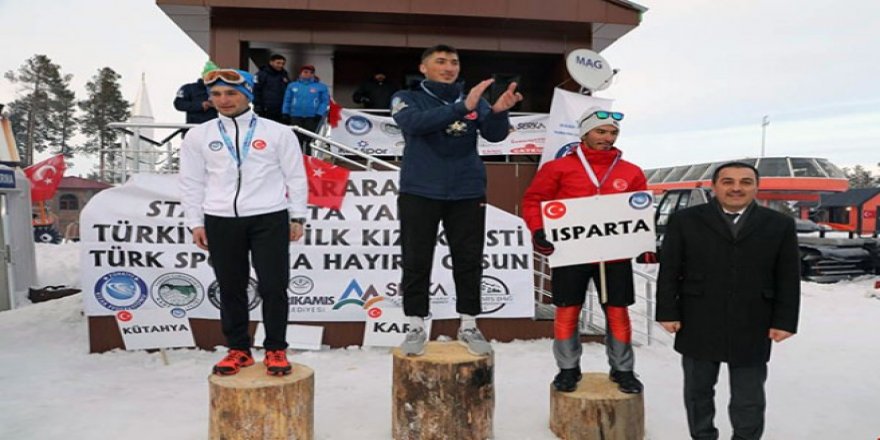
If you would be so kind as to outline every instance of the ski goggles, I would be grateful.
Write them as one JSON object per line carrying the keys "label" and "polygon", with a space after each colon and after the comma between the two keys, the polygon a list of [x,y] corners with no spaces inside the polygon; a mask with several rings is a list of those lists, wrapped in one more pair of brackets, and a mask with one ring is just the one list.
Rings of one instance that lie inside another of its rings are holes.
{"label": "ski goggles", "polygon": [[610,118],[616,121],[620,121],[624,118],[624,114],[619,112],[600,111],[596,111],[588,116],[582,120],[582,122],[594,116],[601,120],[609,119]]}
{"label": "ski goggles", "polygon": [[246,83],[246,79],[237,70],[231,69],[217,69],[206,72],[203,76],[203,80],[206,85],[210,85],[218,81],[222,81],[228,84],[233,84],[237,85]]}

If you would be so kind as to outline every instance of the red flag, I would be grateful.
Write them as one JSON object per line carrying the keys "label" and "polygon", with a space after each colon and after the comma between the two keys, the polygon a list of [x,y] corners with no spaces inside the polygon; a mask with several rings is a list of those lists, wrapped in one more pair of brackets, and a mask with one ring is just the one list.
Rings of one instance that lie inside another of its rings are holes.
{"label": "red flag", "polygon": [[31,184],[31,197],[33,202],[49,200],[53,197],[62,179],[65,168],[64,156],[59,154],[25,168],[24,171]]}
{"label": "red flag", "polygon": [[345,194],[350,170],[340,166],[334,165],[311,156],[304,156],[304,163],[307,176],[309,189],[308,204],[321,207],[324,207],[340,211]]}
{"label": "red flag", "polygon": [[336,128],[341,120],[342,119],[341,110],[344,108],[338,104],[335,100],[331,99],[330,101],[328,114],[327,121],[331,127]]}

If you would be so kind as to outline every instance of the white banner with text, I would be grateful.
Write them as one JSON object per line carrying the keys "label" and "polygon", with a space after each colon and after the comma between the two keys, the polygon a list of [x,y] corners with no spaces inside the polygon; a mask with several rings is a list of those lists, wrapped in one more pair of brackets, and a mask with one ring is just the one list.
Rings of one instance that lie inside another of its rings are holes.
{"label": "white banner with text", "polygon": [[[177,188],[177,175],[137,174],[125,185],[98,193],[86,206],[81,217],[81,261],[85,311],[88,316],[111,315],[121,310],[165,308],[190,318],[219,319],[220,295],[207,252],[195,247],[185,225]],[[338,211],[312,206],[304,238],[290,244],[291,266],[288,294],[291,321],[364,321],[366,311],[377,302],[388,301],[398,305],[402,302],[399,224],[396,205],[398,173],[378,171],[351,172],[342,209]],[[534,317],[531,241],[521,218],[487,205],[486,242],[483,260],[482,294],[484,318]],[[451,258],[442,228],[438,236],[430,294],[432,314],[436,320],[457,317],[455,310],[455,289],[451,272]],[[248,292],[252,320],[261,321],[260,299],[256,292],[258,281],[253,273]]]}

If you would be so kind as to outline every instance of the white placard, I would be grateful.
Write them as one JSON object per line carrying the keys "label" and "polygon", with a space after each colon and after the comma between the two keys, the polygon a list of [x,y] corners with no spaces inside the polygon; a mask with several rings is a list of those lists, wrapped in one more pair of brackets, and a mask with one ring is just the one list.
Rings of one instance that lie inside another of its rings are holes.
{"label": "white placard", "polygon": [[653,198],[649,191],[634,192],[542,202],[542,212],[547,239],[554,244],[555,250],[549,257],[549,266],[556,267],[633,258],[644,252],[656,250],[656,243],[654,219]]}
{"label": "white placard", "polygon": [[[409,329],[410,325],[410,318],[405,316],[402,308],[393,306],[383,307],[376,306],[368,309],[362,346],[393,347],[399,346],[404,341],[405,335]],[[425,330],[427,335],[431,335],[431,319],[425,319]]]}
{"label": "white placard", "polygon": [[116,321],[124,342],[126,350],[148,349],[182,347],[195,347],[191,326],[182,309],[177,308],[172,310],[164,309],[125,310],[116,313]]}
{"label": "white placard", "polygon": [[[293,349],[308,350],[321,350],[323,333],[323,327],[306,325],[288,324],[286,332],[286,338],[289,348]],[[263,347],[263,342],[265,338],[265,328],[261,321],[257,326],[253,343],[254,347]]]}

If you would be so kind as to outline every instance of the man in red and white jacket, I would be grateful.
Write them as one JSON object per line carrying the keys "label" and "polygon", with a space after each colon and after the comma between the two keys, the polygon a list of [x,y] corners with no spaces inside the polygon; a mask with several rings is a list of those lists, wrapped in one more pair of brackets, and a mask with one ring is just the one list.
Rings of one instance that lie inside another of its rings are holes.
{"label": "man in red and white jacket", "polygon": [[[523,217],[532,233],[535,251],[545,255],[553,254],[554,245],[546,239],[541,212],[541,203],[545,201],[647,190],[646,179],[643,172],[638,166],[621,159],[622,152],[613,145],[618,137],[623,114],[592,107],[577,120],[582,143],[569,154],[545,164],[539,169],[523,198]],[[554,355],[560,370],[553,382],[556,389],[565,392],[574,391],[581,377],[580,360],[582,349],[577,328],[589,281],[599,282],[599,263],[553,268],[552,273],[552,292],[556,313],[554,323]],[[606,350],[611,369],[610,377],[624,393],[640,393],[644,388],[633,372],[634,358],[631,342],[631,327],[627,307],[635,302],[631,261],[608,261],[605,265],[608,299],[602,307],[606,317]],[[644,253],[638,262],[647,262]]]}

